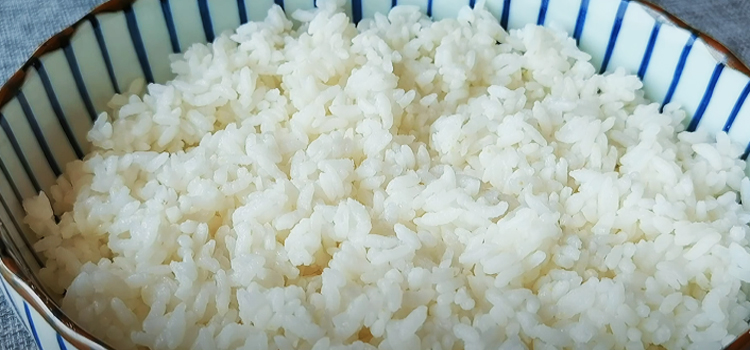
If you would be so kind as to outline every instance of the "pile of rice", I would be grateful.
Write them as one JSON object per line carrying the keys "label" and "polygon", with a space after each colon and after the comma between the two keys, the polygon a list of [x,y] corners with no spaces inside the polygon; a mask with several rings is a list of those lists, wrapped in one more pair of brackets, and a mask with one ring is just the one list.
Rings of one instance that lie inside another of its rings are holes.
{"label": "pile of rice", "polygon": [[88,137],[95,147],[85,160],[70,163],[54,188],[26,201],[27,222],[40,237],[34,248],[47,259],[42,278],[54,291],[64,293],[63,308],[73,319],[118,348],[189,349],[611,349],[710,349],[727,344],[747,328],[748,314],[750,188],[739,148],[724,135],[684,132],[685,112],[669,104],[663,112],[643,98],[640,80],[621,71],[598,76],[589,59],[564,32],[532,26],[506,33],[487,10],[463,8],[456,19],[433,22],[413,7],[400,6],[355,27],[334,2],[319,0],[316,12],[296,12],[299,30],[274,6],[265,22],[249,23],[207,45],[194,45],[171,63],[176,78],[164,85],[150,84],[141,99],[142,81],[111,100],[112,113],[100,115]]}

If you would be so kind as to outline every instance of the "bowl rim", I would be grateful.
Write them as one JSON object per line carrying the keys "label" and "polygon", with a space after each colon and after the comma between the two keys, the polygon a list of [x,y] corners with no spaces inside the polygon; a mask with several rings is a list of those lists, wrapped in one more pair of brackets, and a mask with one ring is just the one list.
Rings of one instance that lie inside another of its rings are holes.
{"label": "bowl rim", "polygon": [[38,46],[27,60],[4,82],[0,88],[0,110],[16,96],[25,83],[27,71],[31,68],[38,66],[41,58],[47,54],[51,53],[68,45],[71,39],[75,34],[79,26],[90,20],[99,14],[120,12],[126,10],[139,0],[108,0],[96,6],[82,17],[75,22],[64,29],[58,32]]}
{"label": "bowl rim", "polygon": [[[0,284],[4,283],[11,287],[29,305],[44,318],[56,332],[72,345],[80,349],[103,350],[113,350],[114,348],[84,329],[66,315],[61,308],[42,286],[41,282],[32,275],[27,273],[28,267],[18,263],[24,261],[16,257],[12,243],[5,242],[8,235],[4,226],[0,222],[0,279],[4,279]],[[13,311],[14,307],[14,300],[7,300]],[[14,310],[20,314],[13,314],[23,319],[19,310]]]}
{"label": "bowl rim", "polygon": [[[15,72],[8,79],[0,88],[0,110],[14,98],[23,86],[26,79],[26,73],[30,68],[38,65],[40,58],[47,54],[64,47],[68,44],[80,25],[99,14],[122,11],[132,6],[137,0],[109,0],[95,7],[80,19],[56,34],[37,47],[28,60]],[[620,0],[618,1],[640,4],[658,21],[686,30],[705,42],[718,63],[722,63],[729,67],[737,70],[750,77],[750,67],[745,63],[731,50],[710,35],[693,27],[678,17],[670,13],[660,6],[651,2],[654,0]]]}
{"label": "bowl rim", "polygon": [[[90,333],[66,315],[58,304],[29,270],[28,265],[18,252],[14,250],[14,246],[5,227],[0,222],[0,278],[5,278],[0,283],[5,283],[48,322],[53,330],[74,346],[94,350],[114,350],[116,349]],[[108,0],[96,6],[73,24],[58,32],[41,44],[23,64],[8,79],[0,88],[0,110],[17,96],[26,81],[28,69],[39,66],[41,58],[68,45],[80,25],[90,21],[98,14],[121,12],[130,8],[139,0]],[[650,0],[618,0],[641,5],[655,20],[687,31],[703,41],[716,62],[738,71],[750,78],[750,68],[733,51],[705,32],[695,28]],[[726,347],[725,350],[733,350],[750,349],[750,331],[746,331]],[[12,304],[12,300],[7,301]]]}

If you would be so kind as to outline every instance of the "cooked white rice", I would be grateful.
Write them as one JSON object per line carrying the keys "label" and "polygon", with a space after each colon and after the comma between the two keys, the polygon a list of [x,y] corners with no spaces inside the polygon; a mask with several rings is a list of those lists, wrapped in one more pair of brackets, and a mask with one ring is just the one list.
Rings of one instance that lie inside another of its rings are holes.
{"label": "cooked white rice", "polygon": [[685,112],[669,104],[663,113],[643,99],[640,80],[621,71],[598,76],[588,58],[564,32],[532,26],[507,34],[486,10],[462,8],[456,20],[432,21],[405,5],[354,26],[332,1],[319,0],[316,12],[297,12],[298,31],[276,6],[264,22],[249,23],[207,45],[194,45],[171,63],[177,78],[163,85],[151,84],[141,99],[142,82],[111,100],[112,113],[100,115],[88,137],[95,147],[85,160],[70,163],[54,188],[26,201],[27,222],[41,239],[34,246],[47,259],[41,277],[54,291],[64,292],[63,309],[87,329],[119,348],[188,349],[629,349],[708,349],[727,344],[748,327],[750,310],[743,283],[750,281],[748,242],[750,186],[738,148],[721,132],[716,137],[683,131]]}

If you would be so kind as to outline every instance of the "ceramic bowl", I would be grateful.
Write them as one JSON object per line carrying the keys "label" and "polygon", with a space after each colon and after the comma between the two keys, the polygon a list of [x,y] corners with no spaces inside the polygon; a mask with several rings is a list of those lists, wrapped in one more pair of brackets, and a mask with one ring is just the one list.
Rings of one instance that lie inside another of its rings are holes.
{"label": "ceramic bowl", "polygon": [[[104,110],[110,97],[126,88],[135,78],[161,83],[171,78],[168,55],[183,50],[193,43],[212,41],[217,34],[251,20],[261,20],[272,5],[282,6],[287,13],[315,6],[315,0],[111,0],[97,8],[73,26],[50,39],[33,56],[0,90],[0,224],[0,289],[31,332],[40,350],[77,348],[109,349],[108,345],[76,326],[58,307],[60,296],[49,293],[35,276],[43,262],[30,248],[35,236],[23,223],[22,199],[49,189],[67,162],[82,157],[90,147],[86,140],[86,134],[97,114]],[[487,0],[486,5],[506,29],[518,28],[530,23],[555,26],[566,31],[577,40],[581,49],[592,55],[594,64],[603,72],[621,67],[643,79],[647,97],[660,103],[676,102],[681,104],[691,117],[688,129],[704,129],[710,132],[726,131],[734,141],[747,145],[750,140],[750,103],[745,104],[750,88],[747,68],[722,46],[655,7],[634,1],[604,0]],[[354,21],[388,11],[395,4],[415,4],[436,19],[454,16],[463,5],[475,6],[475,0],[348,0],[347,11]],[[738,349],[746,343],[742,338],[732,345]]]}

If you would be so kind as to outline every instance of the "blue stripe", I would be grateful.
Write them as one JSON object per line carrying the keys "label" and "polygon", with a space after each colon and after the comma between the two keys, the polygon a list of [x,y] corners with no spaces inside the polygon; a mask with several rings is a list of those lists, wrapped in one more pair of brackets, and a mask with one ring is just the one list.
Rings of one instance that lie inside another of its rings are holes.
{"label": "blue stripe", "polygon": [[58,177],[62,174],[60,167],[54,157],[43,133],[29,104],[22,91],[18,91],[17,98],[22,110],[43,153],[50,168],[56,176],[54,177]]}
{"label": "blue stripe", "polygon": [[660,108],[660,112],[662,112],[665,105],[671,102],[673,96],[678,84],[685,66],[687,59],[697,36],[693,33],[688,40],[683,49],[677,65],[671,82],[669,88]]}
{"label": "blue stripe", "polygon": [[504,0],[504,3],[500,21],[501,26],[507,31],[508,30],[509,30],[508,26],[509,16],[510,10],[511,0]]}
{"label": "blue stripe", "polygon": [[8,301],[9,303],[15,311],[18,317],[21,317],[20,311],[18,309],[14,301],[12,300],[11,295],[5,284],[5,281],[2,281],[2,278],[0,278],[0,285],[1,283],[5,292],[8,297]]}
{"label": "blue stripe", "polygon": [[742,160],[747,160],[748,156],[749,153],[750,155],[750,145],[749,143],[745,150],[742,156],[741,157]]}
{"label": "blue stripe", "polygon": [[27,303],[25,301],[24,303],[24,307],[26,316],[28,320],[30,328],[37,345],[40,350],[44,350],[39,339],[38,334],[35,327],[32,316]]}
{"label": "blue stripe", "polygon": [[67,350],[64,340],[60,334],[58,333],[56,336],[59,349],[62,350]]}
{"label": "blue stripe", "polygon": [[428,0],[427,4],[427,8],[426,15],[430,17],[432,16],[433,8],[433,0]]}
{"label": "blue stripe", "polygon": [[284,0],[274,0],[274,3],[279,6],[280,6],[283,11],[284,9]]}
{"label": "blue stripe", "polygon": [[655,45],[661,26],[661,22],[656,21],[650,35],[648,44],[637,73],[638,77],[642,80],[644,79]]}
{"label": "blue stripe", "polygon": [[352,11],[352,17],[353,23],[358,24],[361,20],[363,15],[362,4],[362,0],[353,0],[351,1]]}
{"label": "blue stripe", "polygon": [[147,82],[151,83],[155,82],[153,76],[146,51],[138,26],[136,17],[131,6],[128,6],[124,11],[126,18],[127,25],[129,33],[141,67]]}
{"label": "blue stripe", "polygon": [[247,23],[248,21],[246,8],[244,0],[237,0],[237,4],[238,8],[240,23],[243,24]]}
{"label": "blue stripe", "polygon": [[120,93],[119,85],[117,81],[112,63],[110,58],[99,22],[96,16],[91,16],[90,19],[101,54],[105,62],[106,68],[113,88],[116,93]]}
{"label": "blue stripe", "polygon": [[29,247],[29,251],[32,256],[36,262],[42,268],[44,264],[42,260],[34,250],[31,243],[26,235],[21,228],[21,225],[17,221],[15,217],[12,213],[9,206],[1,194],[0,196],[0,203],[9,217],[16,231],[23,242],[25,246]]}
{"label": "blue stripe", "polygon": [[13,132],[4,115],[0,113],[0,126],[8,138],[15,153],[22,165],[28,177],[35,189],[37,193],[41,191],[41,187],[36,179],[30,166],[23,154],[23,152]]}
{"label": "blue stripe", "polygon": [[81,160],[85,155],[74,135],[73,131],[66,118],[52,86],[51,82],[44,66],[39,60],[35,60],[34,65],[40,77],[49,101],[61,127],[76,155]]}
{"label": "blue stripe", "polygon": [[540,7],[537,21],[537,25],[544,25],[546,19],[546,15],[549,3],[549,0],[542,0]]}
{"label": "blue stripe", "polygon": [[[215,37],[209,10],[207,0],[198,0],[198,5],[202,23],[206,39],[209,43],[214,41]],[[283,10],[283,4],[282,7]]]}
{"label": "blue stripe", "polygon": [[391,6],[392,8],[398,5],[398,0],[392,0],[391,2]]}
{"label": "blue stripe", "polygon": [[586,20],[589,3],[590,0],[582,0],[577,17],[573,36],[577,43],[580,41]]}
{"label": "blue stripe", "polygon": [[96,116],[96,112],[93,106],[93,104],[87,90],[79,67],[77,61],[74,50],[73,50],[71,44],[64,46],[63,50],[74,78],[77,89],[84,103],[86,109],[89,114],[91,120],[95,122]]}
{"label": "blue stripe", "polygon": [[22,203],[24,198],[23,195],[21,195],[20,191],[12,180],[12,179],[8,170],[0,157],[0,171],[4,176],[7,180],[16,198],[19,203]]}
{"label": "blue stripe", "polygon": [[[179,39],[177,35],[173,17],[169,0],[160,0],[162,12],[167,28],[170,38],[170,42],[172,47],[172,51],[175,53],[181,52],[181,48],[179,43]],[[244,15],[246,21],[246,14],[243,10],[240,15],[240,19]],[[244,2],[242,4],[244,7]]]}
{"label": "blue stripe", "polygon": [[472,8],[476,7],[475,6],[476,0],[469,0],[469,6]]}
{"label": "blue stripe", "polygon": [[602,63],[600,74],[605,72],[609,64],[622,24],[623,19],[625,15],[629,2],[622,0],[620,3],[610,35],[609,41],[606,50]]}
{"label": "blue stripe", "polygon": [[723,63],[718,63],[715,67],[709,82],[707,86],[703,96],[697,109],[687,129],[689,131],[695,131],[709,104],[714,92],[716,85],[724,67]]}
{"label": "blue stripe", "polygon": [[736,118],[750,93],[750,80],[745,86],[740,95],[735,103],[733,108],[729,116],[723,129],[723,131],[728,132],[733,124]]}

